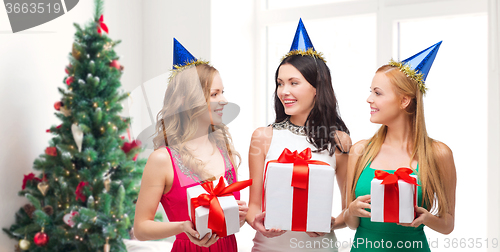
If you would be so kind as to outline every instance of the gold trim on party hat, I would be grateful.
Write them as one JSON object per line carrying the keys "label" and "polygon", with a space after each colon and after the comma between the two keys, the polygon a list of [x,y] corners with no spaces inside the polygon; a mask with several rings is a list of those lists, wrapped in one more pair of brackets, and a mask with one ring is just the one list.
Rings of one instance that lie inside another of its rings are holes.
{"label": "gold trim on party hat", "polygon": [[307,56],[320,59],[326,63],[326,61],[323,56],[323,53],[315,51],[313,48],[310,48],[305,51],[303,49],[293,50],[284,55],[281,60],[282,61],[286,58],[290,56],[296,55]]}
{"label": "gold trim on party hat", "polygon": [[401,63],[402,62],[397,62],[392,59],[391,59],[388,64],[389,65],[399,68],[401,72],[402,72],[408,77],[412,78],[417,84],[420,91],[424,94],[426,93],[427,89],[424,82],[423,78],[423,74],[413,69],[407,64]]}

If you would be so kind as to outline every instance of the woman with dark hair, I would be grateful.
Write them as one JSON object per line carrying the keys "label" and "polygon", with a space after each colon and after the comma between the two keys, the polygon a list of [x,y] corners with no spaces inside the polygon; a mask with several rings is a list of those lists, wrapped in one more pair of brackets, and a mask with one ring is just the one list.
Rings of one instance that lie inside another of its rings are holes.
{"label": "woman with dark hair", "polygon": [[[315,51],[304,27],[301,20],[290,52],[285,56],[276,72],[275,106],[276,120],[272,125],[256,129],[252,136],[249,154],[249,161],[250,177],[253,181],[250,191],[249,208],[246,220],[257,231],[254,241],[253,251],[288,251],[292,248],[298,251],[302,248],[306,251],[337,251],[333,245],[336,240],[333,230],[345,226],[342,217],[331,217],[331,233],[285,231],[277,229],[266,230],[264,226],[265,212],[262,212],[262,197],[264,168],[267,161],[277,159],[285,148],[300,151],[310,147],[312,151],[312,159],[326,162],[335,170],[343,203],[345,193],[344,189],[348,154],[351,143],[348,129],[340,117],[337,102],[332,86],[330,72],[321,54]],[[327,247],[324,242],[326,237],[330,243]],[[308,241],[311,246],[304,246]]]}

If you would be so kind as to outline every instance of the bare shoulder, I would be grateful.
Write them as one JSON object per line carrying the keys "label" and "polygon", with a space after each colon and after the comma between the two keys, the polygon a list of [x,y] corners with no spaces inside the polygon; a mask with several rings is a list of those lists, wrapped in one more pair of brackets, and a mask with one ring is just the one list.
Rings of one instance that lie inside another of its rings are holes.
{"label": "bare shoulder", "polygon": [[350,149],[352,145],[352,142],[350,137],[346,132],[340,131],[337,130],[336,133],[338,137],[339,138],[334,140],[341,146],[341,148],[344,152],[348,152]]}
{"label": "bare shoulder", "polygon": [[356,158],[360,156],[364,153],[365,149],[369,142],[369,140],[365,139],[366,140],[361,140],[357,142],[353,145],[352,146],[350,150],[350,156],[352,157],[356,157]]}
{"label": "bare shoulder", "polygon": [[167,167],[168,168],[172,168],[170,155],[166,149],[167,148],[160,148],[151,153],[150,155],[147,162],[145,169],[149,168],[149,170],[153,170],[155,172],[165,172]]}
{"label": "bare shoulder", "polygon": [[256,140],[262,142],[266,142],[271,140],[272,138],[273,133],[272,126],[269,126],[265,127],[260,127],[255,130],[252,135],[252,141]]}

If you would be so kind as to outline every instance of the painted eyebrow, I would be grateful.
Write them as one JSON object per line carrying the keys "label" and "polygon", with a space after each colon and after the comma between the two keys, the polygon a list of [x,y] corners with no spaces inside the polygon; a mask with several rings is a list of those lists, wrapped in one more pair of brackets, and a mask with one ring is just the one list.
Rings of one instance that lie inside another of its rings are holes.
{"label": "painted eyebrow", "polygon": [[[289,81],[294,79],[299,80],[301,79],[297,77],[292,77],[288,79]],[[277,79],[278,81],[282,81],[282,79],[278,78]]]}

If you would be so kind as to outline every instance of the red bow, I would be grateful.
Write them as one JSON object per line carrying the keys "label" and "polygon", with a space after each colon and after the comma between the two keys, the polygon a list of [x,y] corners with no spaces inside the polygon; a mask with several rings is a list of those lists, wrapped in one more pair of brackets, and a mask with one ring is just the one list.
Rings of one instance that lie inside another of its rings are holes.
{"label": "red bow", "polygon": [[110,33],[108,31],[108,28],[106,24],[104,24],[103,19],[103,15],[101,15],[98,23],[97,31],[100,35],[102,33],[101,29],[105,31],[106,33]]}
{"label": "red bow", "polygon": [[[384,192],[384,222],[399,223],[399,191],[398,180],[400,179],[412,185],[419,186],[416,179],[410,176],[412,170],[408,168],[398,168],[393,174],[380,170],[375,170],[375,179],[383,180],[381,184],[385,185]],[[414,204],[416,206],[416,191],[415,189]]]}
{"label": "red bow", "polygon": [[131,152],[129,151],[133,149],[134,148],[136,148],[140,146],[141,145],[141,141],[139,140],[134,140],[131,142],[125,142],[123,146],[122,145],[122,150],[126,153]]}
{"label": "red bow", "polygon": [[400,179],[410,184],[412,184],[418,186],[417,181],[415,178],[410,176],[410,175],[413,171],[411,169],[407,168],[399,168],[393,173],[395,174],[391,174],[385,171],[381,170],[375,170],[375,178],[380,179],[378,180],[383,180],[381,184],[386,185],[392,184],[396,184],[398,181]]}
{"label": "red bow", "polygon": [[78,185],[75,191],[75,196],[76,194],[75,200],[81,200],[83,203],[87,199],[85,195],[84,194],[84,188],[85,186],[89,186],[89,183],[87,182],[81,181]]}
{"label": "red bow", "polygon": [[[270,163],[293,163],[293,169],[291,185],[294,189],[293,193],[292,214],[292,231],[306,231],[307,225],[307,206],[308,200],[309,164],[326,165],[330,164],[321,161],[311,160],[312,155],[309,147],[299,153],[297,151],[291,152],[289,149],[285,148],[280,156],[277,160],[272,160],[267,162],[264,174],[267,174],[267,165]],[[262,199],[263,211],[265,211],[265,178],[264,178],[262,194]]]}
{"label": "red bow", "polygon": [[40,182],[43,180],[41,179],[36,177],[34,173],[31,173],[27,175],[24,175],[23,183],[22,187],[23,191],[26,187],[27,182],[33,180]]}
{"label": "red bow", "polygon": [[217,197],[230,196],[233,192],[241,190],[251,185],[253,180],[247,180],[233,183],[233,184],[226,186],[224,182],[223,177],[221,177],[215,189],[212,181],[206,182],[200,185],[207,191],[207,194],[202,194],[195,198],[191,198],[191,210],[193,222],[195,222],[195,218],[194,209],[200,206],[209,207],[208,228],[210,229],[220,237],[224,237],[227,236],[227,232],[225,218],[223,210],[217,198]]}

